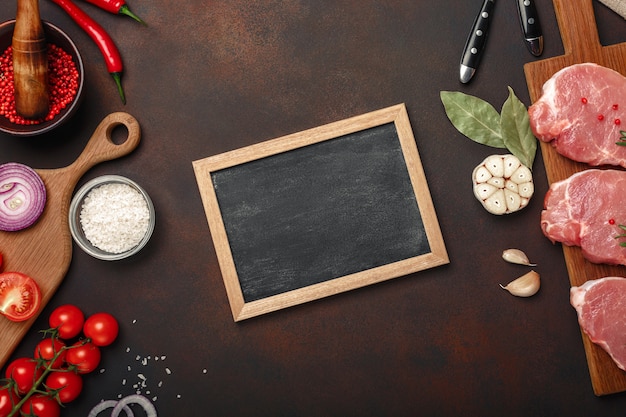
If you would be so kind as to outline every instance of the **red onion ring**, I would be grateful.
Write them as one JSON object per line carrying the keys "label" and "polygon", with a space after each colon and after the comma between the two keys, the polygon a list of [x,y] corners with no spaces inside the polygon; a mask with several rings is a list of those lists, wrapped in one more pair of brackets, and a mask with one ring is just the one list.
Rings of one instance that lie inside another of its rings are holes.
{"label": "red onion ring", "polygon": [[[96,417],[103,411],[109,408],[114,408],[118,403],[118,401],[112,400],[105,400],[107,401],[102,401],[92,408],[89,413],[87,417]],[[134,417],[132,410],[127,406],[123,407],[123,411],[126,413],[127,417]]]}
{"label": "red onion ring", "polygon": [[25,165],[13,162],[0,165],[0,230],[7,231],[16,231],[24,229],[34,224],[43,212],[46,201],[46,189],[42,179],[33,169]]}

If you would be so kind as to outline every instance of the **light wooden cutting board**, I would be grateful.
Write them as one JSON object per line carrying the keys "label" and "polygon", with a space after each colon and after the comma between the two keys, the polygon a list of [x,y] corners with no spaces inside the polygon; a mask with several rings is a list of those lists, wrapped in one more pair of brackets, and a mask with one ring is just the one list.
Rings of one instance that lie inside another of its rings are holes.
{"label": "light wooden cutting board", "polygon": [[[611,68],[626,76],[626,43],[607,46],[602,46],[599,40],[592,0],[553,0],[556,15],[564,47],[565,55],[525,64],[524,70],[531,100],[536,101],[541,96],[543,83],[559,70],[576,63],[593,62]],[[582,336],[594,393],[601,396],[626,390],[626,373],[618,368],[603,349],[592,343],[583,332]],[[579,286],[588,280],[609,276],[626,276],[626,267],[601,265],[592,264],[584,259],[579,248],[563,246],[563,250],[570,280],[572,286]],[[589,166],[574,162],[558,154],[550,144],[541,142],[541,148],[549,183],[560,181],[579,171],[589,168]]]}
{"label": "light wooden cutting board", "polygon": [[[17,232],[0,231],[0,252],[5,260],[1,271],[18,271],[30,276],[39,284],[42,294],[41,311],[61,283],[69,267],[72,255],[72,239],[69,228],[68,216],[69,206],[75,186],[86,171],[98,163],[122,157],[136,148],[140,140],[140,128],[137,120],[127,113],[117,112],[107,116],[98,126],[81,154],[74,163],[64,168],[43,170],[35,169],[45,183],[47,194],[47,200],[43,214],[33,226]],[[0,369],[4,366],[13,351],[34,322],[36,317],[24,322],[12,322],[0,315]],[[123,124],[128,132],[127,137],[123,143],[119,144],[114,143],[111,135],[114,128]]]}

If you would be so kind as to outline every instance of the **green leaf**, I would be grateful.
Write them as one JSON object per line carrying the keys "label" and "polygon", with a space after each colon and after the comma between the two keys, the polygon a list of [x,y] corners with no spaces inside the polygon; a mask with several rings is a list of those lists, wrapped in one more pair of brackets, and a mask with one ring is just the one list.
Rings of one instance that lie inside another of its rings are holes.
{"label": "green leaf", "polygon": [[532,170],[537,148],[537,141],[530,128],[528,112],[525,106],[517,97],[511,87],[508,87],[509,95],[502,108],[501,115],[501,131],[504,143],[507,149],[521,161],[525,165]]}
{"label": "green leaf", "polygon": [[470,139],[481,144],[493,147],[502,148],[506,148],[501,132],[500,116],[495,108],[490,104],[482,99],[459,92],[441,91],[440,96],[447,115],[454,127],[461,133]]}

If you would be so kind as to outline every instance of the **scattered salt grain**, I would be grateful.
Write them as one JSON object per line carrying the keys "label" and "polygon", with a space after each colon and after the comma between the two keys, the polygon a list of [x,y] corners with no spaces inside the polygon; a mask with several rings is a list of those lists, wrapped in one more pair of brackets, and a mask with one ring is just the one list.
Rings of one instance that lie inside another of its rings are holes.
{"label": "scattered salt grain", "polygon": [[169,368],[165,368],[165,372],[169,375],[172,373],[170,369]]}
{"label": "scattered salt grain", "polygon": [[141,193],[129,185],[120,183],[111,183],[101,185],[89,192],[84,201],[80,214],[81,225],[87,239],[95,246],[104,251],[111,253],[120,253],[125,252],[138,245],[148,230],[150,215],[147,203]]}

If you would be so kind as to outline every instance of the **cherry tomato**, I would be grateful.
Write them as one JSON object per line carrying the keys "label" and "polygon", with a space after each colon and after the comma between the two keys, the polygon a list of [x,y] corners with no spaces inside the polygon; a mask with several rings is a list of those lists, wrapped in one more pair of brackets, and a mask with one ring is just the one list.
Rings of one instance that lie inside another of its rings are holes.
{"label": "cherry tomato", "polygon": [[13,405],[20,401],[14,391],[8,388],[2,388],[0,391],[0,417],[7,417],[12,410]]}
{"label": "cherry tomato", "polygon": [[42,375],[42,370],[37,367],[37,363],[33,359],[25,357],[16,359],[9,364],[6,370],[5,376],[14,380],[18,391],[22,395],[27,393],[31,389],[35,381]]}
{"label": "cherry tomato", "polygon": [[78,341],[67,351],[65,359],[67,363],[76,366],[78,373],[85,374],[94,371],[99,365],[101,357],[101,353],[99,348],[90,342]]}
{"label": "cherry tomato", "polygon": [[63,339],[70,339],[76,337],[81,332],[84,322],[84,314],[79,308],[73,305],[68,304],[57,307],[51,314],[49,318],[49,324],[51,328],[57,328],[59,337]]}
{"label": "cherry tomato", "polygon": [[68,403],[76,399],[82,391],[83,383],[82,377],[77,373],[69,371],[56,371],[51,373],[50,373],[46,379],[45,385],[51,390],[58,390],[59,401],[64,404]]}
{"label": "cherry tomato", "polygon": [[84,335],[91,340],[94,345],[102,347],[110,345],[117,337],[119,330],[119,326],[117,321],[110,313],[96,313],[87,318],[84,324],[83,331]]}
{"label": "cherry tomato", "polygon": [[26,275],[18,272],[6,272],[0,274],[0,313],[4,315],[9,319],[13,321],[23,321],[31,318],[38,312],[41,302],[41,292],[37,284],[33,279]]}
{"label": "cherry tomato", "polygon": [[59,403],[54,398],[40,394],[36,394],[29,398],[22,406],[20,410],[25,416],[48,417],[59,417],[61,413],[61,409]]}
{"label": "cherry tomato", "polygon": [[[65,343],[58,339],[54,338],[47,338],[38,343],[35,349],[34,356],[35,360],[39,358],[44,359],[51,368],[56,369],[60,368],[64,362],[66,351],[62,351],[62,348],[66,346]],[[56,357],[56,358],[52,364],[49,363]]]}

